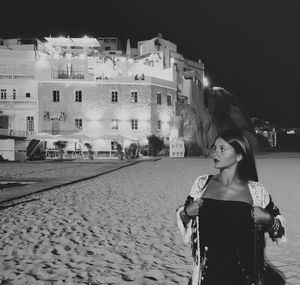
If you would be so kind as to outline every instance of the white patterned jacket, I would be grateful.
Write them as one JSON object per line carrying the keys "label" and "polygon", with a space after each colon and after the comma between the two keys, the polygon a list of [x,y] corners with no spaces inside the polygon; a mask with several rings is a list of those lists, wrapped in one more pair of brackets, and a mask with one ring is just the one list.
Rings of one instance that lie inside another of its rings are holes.
{"label": "white patterned jacket", "polygon": [[[182,206],[177,209],[177,224],[182,236],[183,240],[186,244],[190,243],[192,247],[196,246],[196,256],[194,260],[192,278],[192,285],[200,285],[201,283],[202,268],[203,268],[205,261],[201,259],[200,244],[200,238],[197,233],[198,233],[199,224],[198,217],[196,217],[196,228],[193,229],[192,224],[194,222],[194,219],[191,220],[185,225],[180,216],[180,212],[185,208]],[[253,202],[253,206],[258,206],[263,208],[267,207],[271,200],[271,198],[267,191],[260,182],[249,181],[248,186]],[[204,175],[198,177],[193,184],[190,192],[190,196],[195,200],[196,199],[201,198],[206,189],[205,185],[210,175]],[[271,236],[272,240],[278,243],[287,241],[286,234],[285,225],[285,221],[284,217],[280,214],[276,215],[276,217],[280,222],[283,229],[283,234],[277,236],[277,232]],[[196,234],[196,240],[192,241],[192,234],[193,230]]]}

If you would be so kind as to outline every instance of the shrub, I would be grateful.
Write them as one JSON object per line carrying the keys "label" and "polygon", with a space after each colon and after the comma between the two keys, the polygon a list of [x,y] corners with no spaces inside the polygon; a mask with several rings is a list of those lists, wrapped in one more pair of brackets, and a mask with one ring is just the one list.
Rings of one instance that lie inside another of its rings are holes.
{"label": "shrub", "polygon": [[152,135],[147,137],[148,141],[148,152],[150,156],[156,156],[162,149],[164,145],[164,144],[163,140],[158,137],[154,135]]}
{"label": "shrub", "polygon": [[119,158],[119,159],[123,160],[124,158],[123,148],[121,144],[117,144],[116,147],[117,151],[117,155]]}
{"label": "shrub", "polygon": [[125,154],[127,158],[131,159],[138,158],[137,151],[137,147],[138,147],[136,143],[131,143],[129,147],[125,149]]}
{"label": "shrub", "polygon": [[144,156],[148,156],[148,145],[144,145],[140,146],[140,153]]}
{"label": "shrub", "polygon": [[187,142],[189,143],[185,143],[185,156],[202,156],[203,154],[202,148],[200,147],[198,143],[194,142]]}
{"label": "shrub", "polygon": [[68,142],[66,141],[56,141],[58,142],[54,142],[54,144],[57,148],[59,151],[59,153],[61,157],[62,160],[63,158],[64,150],[67,145]]}
{"label": "shrub", "polygon": [[88,157],[91,161],[93,159],[93,155],[92,146],[90,143],[85,143],[84,145],[88,150]]}

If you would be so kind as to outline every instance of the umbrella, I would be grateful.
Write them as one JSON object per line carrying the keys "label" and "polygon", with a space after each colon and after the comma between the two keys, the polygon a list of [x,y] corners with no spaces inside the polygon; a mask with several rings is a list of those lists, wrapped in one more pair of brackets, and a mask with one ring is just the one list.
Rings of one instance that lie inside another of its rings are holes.
{"label": "umbrella", "polygon": [[125,140],[138,141],[138,139],[128,136],[124,136],[119,134],[107,134],[100,136],[94,139],[112,140],[121,141]]}
{"label": "umbrella", "polygon": [[75,139],[84,140],[92,140],[93,138],[83,133],[79,132],[80,133],[74,133],[66,135],[64,136],[67,138]]}
{"label": "umbrella", "polygon": [[118,141],[122,141],[122,147],[124,151],[124,140],[138,141],[138,139],[128,136],[124,136],[120,134],[106,134],[104,135],[103,135],[99,137],[95,138],[96,139],[110,140],[113,141],[113,140]]}
{"label": "umbrella", "polygon": [[47,133],[41,132],[43,133],[40,133],[33,135],[28,136],[27,139],[32,140],[46,140],[53,139],[53,135]]}
{"label": "umbrella", "polygon": [[53,140],[64,141],[68,141],[68,138],[66,136],[59,134],[55,135],[53,135],[52,138]]}
{"label": "umbrella", "polygon": [[28,140],[38,140],[43,141],[43,149],[45,150],[46,160],[47,158],[47,148],[44,143],[46,139],[47,140],[52,140],[54,136],[50,134],[43,132],[33,135],[27,137]]}

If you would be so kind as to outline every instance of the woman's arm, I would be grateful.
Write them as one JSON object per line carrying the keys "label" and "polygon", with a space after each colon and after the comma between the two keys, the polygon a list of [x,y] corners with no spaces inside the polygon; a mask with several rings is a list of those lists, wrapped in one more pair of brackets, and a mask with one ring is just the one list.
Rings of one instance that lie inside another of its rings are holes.
{"label": "woman's arm", "polygon": [[269,234],[270,238],[274,241],[284,239],[286,239],[285,226],[285,220],[283,216],[281,214],[278,208],[274,203],[272,200],[271,196],[269,194],[270,200],[270,201],[266,207],[265,210],[271,216],[271,220],[269,224],[268,224],[266,228]]}
{"label": "woman's arm", "polygon": [[275,205],[271,197],[267,191],[261,183],[257,182],[249,181],[249,187],[252,197],[254,206],[253,213],[254,222],[258,223],[263,224],[265,229],[268,233],[270,237],[273,241],[280,242],[287,242],[285,224],[285,218],[281,214],[279,210]]}
{"label": "woman's arm", "polygon": [[270,202],[268,203],[267,207],[263,208],[256,205],[253,209],[253,218],[256,224],[261,224],[268,233],[270,237],[273,241],[284,241],[286,240],[285,229],[285,221],[283,217],[280,213],[279,210],[274,204],[270,196],[269,198]]}
{"label": "woman's arm", "polygon": [[191,189],[190,194],[187,198],[184,205],[180,206],[176,211],[177,215],[177,225],[181,233],[183,240],[185,243],[189,243],[191,238],[193,216],[197,215],[198,214],[198,210],[200,206],[197,204],[200,204],[202,200],[198,198],[202,197],[201,196],[201,192],[207,180],[208,176],[204,175],[199,177],[195,180]]}

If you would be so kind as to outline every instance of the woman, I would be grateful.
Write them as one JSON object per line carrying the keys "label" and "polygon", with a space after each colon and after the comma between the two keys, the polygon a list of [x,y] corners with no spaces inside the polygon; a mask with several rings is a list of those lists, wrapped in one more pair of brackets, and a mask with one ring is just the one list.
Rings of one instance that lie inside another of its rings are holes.
{"label": "woman", "polygon": [[286,241],[284,225],[285,221],[266,190],[258,181],[254,157],[249,141],[243,132],[239,130],[226,130],[217,137],[213,149],[214,166],[221,171],[217,175],[201,176],[196,179],[184,206],[180,207],[177,211],[177,222],[183,238],[186,243],[191,242],[194,268],[190,284],[195,285],[239,285],[262,284],[265,263],[264,258],[264,233],[267,232],[273,241]]}

